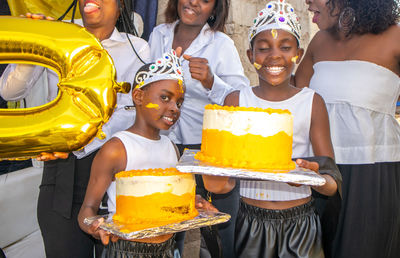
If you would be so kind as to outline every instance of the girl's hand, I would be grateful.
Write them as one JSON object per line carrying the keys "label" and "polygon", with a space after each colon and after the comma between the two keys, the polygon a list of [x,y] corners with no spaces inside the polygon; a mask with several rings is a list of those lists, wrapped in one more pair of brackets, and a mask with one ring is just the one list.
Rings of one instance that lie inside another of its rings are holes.
{"label": "girl's hand", "polygon": [[[320,175],[325,178],[326,182],[324,185],[320,186],[312,186],[313,189],[322,194],[328,196],[332,196],[336,193],[337,189],[337,185],[333,177],[327,174]],[[299,166],[300,167],[312,170],[316,173],[319,174],[319,165],[317,162],[313,162],[301,159],[297,159],[296,162]]]}
{"label": "girl's hand", "polygon": [[48,16],[46,16],[43,14],[37,13],[39,14],[26,13],[24,17],[24,15],[21,15],[21,17],[32,18],[30,19],[41,20],[56,20],[52,17]]}
{"label": "girl's hand", "polygon": [[98,227],[104,222],[104,218],[100,218],[92,223],[89,228],[88,231],[88,233],[92,235],[94,238],[99,239],[100,239],[103,244],[104,245],[108,245],[111,236],[111,241],[114,242],[116,242],[119,238],[119,237],[108,232]]}
{"label": "girl's hand", "polygon": [[197,57],[193,57],[184,54],[183,57],[185,60],[189,61],[189,67],[192,78],[200,81],[205,88],[210,89],[211,89],[214,82],[214,76],[208,64],[208,60],[204,58]]}
{"label": "girl's hand", "polygon": [[67,152],[55,152],[51,153],[43,152],[38,156],[35,158],[39,161],[44,161],[55,160],[60,158],[61,159],[67,159],[69,155],[69,153]]}
{"label": "girl's hand", "polygon": [[[313,162],[301,159],[298,159],[295,161],[298,166],[302,168],[313,170],[315,173],[319,174],[319,164],[317,162]],[[301,186],[301,184],[291,183],[286,183],[290,185],[290,186],[294,186],[297,187]]]}
{"label": "girl's hand", "polygon": [[211,203],[207,201],[199,195],[196,195],[195,206],[196,209],[199,209],[207,211],[211,211],[218,212],[218,208],[217,210]]}
{"label": "girl's hand", "polygon": [[297,159],[296,162],[296,163],[299,167],[312,170],[318,174],[319,174],[319,164],[316,162],[309,161],[301,159]]}

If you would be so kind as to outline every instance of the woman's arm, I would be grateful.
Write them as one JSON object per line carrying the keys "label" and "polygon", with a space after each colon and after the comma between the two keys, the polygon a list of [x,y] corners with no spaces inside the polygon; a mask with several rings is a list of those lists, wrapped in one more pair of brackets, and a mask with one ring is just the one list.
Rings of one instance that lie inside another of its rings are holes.
{"label": "woman's arm", "polygon": [[78,218],[79,225],[82,230],[96,238],[101,239],[104,244],[108,243],[109,235],[104,231],[96,227],[97,225],[93,225],[89,226],[83,223],[85,217],[89,217],[96,216],[102,199],[113,179],[115,174],[116,173],[125,169],[126,161],[126,154],[125,149],[121,141],[117,138],[113,138],[105,143],[96,155],[93,161],[88,185],[84,200],[79,213]]}
{"label": "woman's arm", "polygon": [[[330,134],[329,119],[324,100],[323,100],[321,96],[315,93],[313,101],[312,113],[310,131],[310,138],[313,150],[315,156],[325,156],[334,159],[334,153]],[[324,195],[331,196],[335,194],[337,190],[337,185],[334,179],[329,175],[325,174],[321,176],[326,179],[326,183],[323,186],[313,187],[313,189]]]}

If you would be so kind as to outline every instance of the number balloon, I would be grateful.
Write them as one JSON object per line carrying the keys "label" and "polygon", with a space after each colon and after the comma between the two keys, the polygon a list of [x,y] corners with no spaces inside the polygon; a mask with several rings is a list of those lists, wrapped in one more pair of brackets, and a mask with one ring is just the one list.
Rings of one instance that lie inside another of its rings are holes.
{"label": "number balloon", "polygon": [[111,58],[94,36],[78,25],[60,22],[3,16],[0,19],[0,63],[25,63],[39,65],[55,70],[59,75],[58,95],[54,100],[42,106],[23,109],[0,109],[0,159],[20,159],[33,157],[43,152],[68,152],[80,149],[92,140],[96,135],[100,138],[104,138],[104,134],[101,130],[101,126],[108,121],[116,105],[117,92],[127,93],[130,89],[130,83],[117,83],[115,69]]}

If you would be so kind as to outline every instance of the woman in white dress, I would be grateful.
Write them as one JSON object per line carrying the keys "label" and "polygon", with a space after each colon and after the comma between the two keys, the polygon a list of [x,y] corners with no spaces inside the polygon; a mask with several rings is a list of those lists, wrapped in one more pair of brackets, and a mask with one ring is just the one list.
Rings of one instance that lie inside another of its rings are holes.
{"label": "woman in white dress", "polygon": [[396,105],[400,92],[400,27],[397,23],[399,18],[399,1],[392,0],[305,0],[313,14],[313,22],[317,24],[320,30],[313,38],[295,76],[296,86],[301,87],[309,86],[323,97],[327,106],[336,161],[343,176],[343,198],[336,231],[328,232],[333,240],[332,257],[400,257],[400,127],[394,117]]}

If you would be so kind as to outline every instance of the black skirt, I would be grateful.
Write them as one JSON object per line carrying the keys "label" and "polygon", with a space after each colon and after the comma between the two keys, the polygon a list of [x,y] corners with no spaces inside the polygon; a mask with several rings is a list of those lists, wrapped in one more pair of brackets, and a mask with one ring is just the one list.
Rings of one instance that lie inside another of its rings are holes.
{"label": "black skirt", "polygon": [[342,207],[340,212],[338,226],[333,248],[333,257],[344,258],[396,258],[400,257],[400,162],[390,162],[386,163],[367,164],[357,165],[338,165],[343,179],[342,189],[343,193]]}
{"label": "black skirt", "polygon": [[235,244],[236,256],[246,258],[250,257],[267,258],[272,258],[283,257],[287,258],[292,257],[323,258],[322,238],[320,221],[318,215],[314,212],[313,200],[307,203],[299,206],[283,210],[273,210],[265,209],[249,205],[241,201],[238,215],[236,223]]}
{"label": "black skirt", "polygon": [[169,238],[171,239],[161,243],[150,243],[136,242],[120,239],[116,242],[110,242],[104,249],[103,253],[102,258],[174,258],[174,246],[175,244],[174,237]]}

